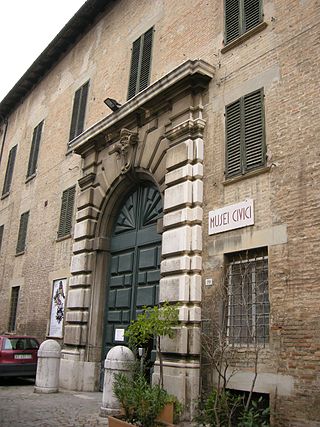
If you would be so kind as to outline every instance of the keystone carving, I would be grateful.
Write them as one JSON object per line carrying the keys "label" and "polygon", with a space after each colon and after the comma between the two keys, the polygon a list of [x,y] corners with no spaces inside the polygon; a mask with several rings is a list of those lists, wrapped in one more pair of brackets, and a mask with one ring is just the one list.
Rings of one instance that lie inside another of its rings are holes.
{"label": "keystone carving", "polygon": [[138,133],[129,130],[125,128],[123,128],[120,133],[120,139],[113,147],[109,152],[109,154],[117,153],[118,158],[121,163],[121,174],[127,173],[133,166],[135,158],[136,150],[138,139]]}

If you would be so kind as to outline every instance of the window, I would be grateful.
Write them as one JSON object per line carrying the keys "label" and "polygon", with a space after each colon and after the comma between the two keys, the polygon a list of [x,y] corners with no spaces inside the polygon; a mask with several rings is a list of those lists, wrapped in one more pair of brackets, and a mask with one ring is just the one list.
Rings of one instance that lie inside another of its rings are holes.
{"label": "window", "polygon": [[16,325],[16,321],[17,309],[19,294],[19,286],[17,286],[12,288],[11,295],[10,309],[9,320],[8,331],[10,332],[15,331]]}
{"label": "window", "polygon": [[225,44],[229,43],[240,36],[256,26],[262,21],[262,0],[225,0]]}
{"label": "window", "polygon": [[43,120],[34,130],[33,135],[30,153],[28,166],[27,177],[28,178],[32,176],[36,173],[37,161],[38,159],[39,149],[41,137],[43,125]]}
{"label": "window", "polygon": [[12,180],[14,166],[15,162],[17,147],[17,145],[10,150],[7,166],[3,188],[2,195],[7,195],[5,194],[9,193]]}
{"label": "window", "polygon": [[24,252],[25,250],[27,231],[29,215],[29,212],[26,212],[22,214],[20,218],[20,222],[18,238],[16,249],[16,254],[19,254]]}
{"label": "window", "polygon": [[69,236],[71,232],[73,212],[75,196],[75,186],[68,189],[63,192],[62,197],[61,209],[59,226],[58,233],[58,239],[65,236]]}
{"label": "window", "polygon": [[4,225],[1,225],[0,228],[0,254],[1,252],[2,243],[3,239],[4,229]]}
{"label": "window", "polygon": [[228,296],[228,312],[227,333],[228,339],[230,344],[243,346],[256,345],[263,346],[268,343],[269,335],[269,307],[268,284],[268,264],[267,250],[241,252],[228,257],[229,261],[227,278]]}
{"label": "window", "polygon": [[129,82],[128,99],[130,99],[149,85],[150,72],[151,62],[152,44],[153,38],[153,28],[151,28],[134,42],[132,48],[132,53],[130,75]]}
{"label": "window", "polygon": [[76,137],[83,132],[86,107],[89,84],[89,82],[87,82],[78,89],[75,93],[73,105],[73,110],[71,123],[69,139],[70,141]]}
{"label": "window", "polygon": [[239,99],[226,107],[226,177],[241,175],[265,165],[266,161],[266,154],[264,130],[263,92],[264,90],[260,89],[245,96]]}

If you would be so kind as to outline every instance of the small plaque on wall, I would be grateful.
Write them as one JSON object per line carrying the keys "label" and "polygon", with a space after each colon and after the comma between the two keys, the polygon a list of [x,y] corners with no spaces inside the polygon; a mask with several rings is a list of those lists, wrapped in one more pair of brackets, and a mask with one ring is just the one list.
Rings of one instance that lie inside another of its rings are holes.
{"label": "small plaque on wall", "polygon": [[123,342],[124,340],[124,335],[125,329],[115,329],[115,336],[114,340],[117,341]]}
{"label": "small plaque on wall", "polygon": [[51,302],[50,322],[49,329],[49,337],[63,338],[63,327],[65,308],[66,291],[67,279],[58,279],[53,282],[53,288]]}

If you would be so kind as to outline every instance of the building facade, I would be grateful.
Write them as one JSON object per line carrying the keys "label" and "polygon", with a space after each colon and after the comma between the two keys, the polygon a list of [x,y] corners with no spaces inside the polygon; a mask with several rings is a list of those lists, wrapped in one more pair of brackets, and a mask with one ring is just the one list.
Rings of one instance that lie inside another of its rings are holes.
{"label": "building facade", "polygon": [[[320,6],[318,1],[242,0],[179,0],[88,0],[45,50],[1,102],[0,207],[0,330],[56,338],[62,345],[60,386],[75,390],[98,390],[102,363],[109,348],[123,342],[123,331],[143,306],[166,301],[179,304],[179,326],[174,340],[163,340],[165,387],[185,403],[185,418],[191,417],[198,394],[215,380],[204,356],[202,337],[217,323],[208,322],[222,284],[226,293],[216,311],[229,345],[237,356],[229,388],[250,391],[256,367],[257,375],[254,391],[269,396],[273,426],[320,426],[319,368],[320,356],[320,286],[318,278],[319,218],[319,104],[316,99],[319,89]],[[154,380],[159,374],[156,361]]]}

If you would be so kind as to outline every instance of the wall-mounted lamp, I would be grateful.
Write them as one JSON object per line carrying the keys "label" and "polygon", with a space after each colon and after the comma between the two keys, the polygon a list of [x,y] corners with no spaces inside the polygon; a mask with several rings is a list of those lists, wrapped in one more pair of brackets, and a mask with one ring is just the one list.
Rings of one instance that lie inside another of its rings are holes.
{"label": "wall-mounted lamp", "polygon": [[114,112],[118,110],[121,106],[120,102],[119,104],[115,99],[110,98],[106,98],[104,101],[105,104]]}

